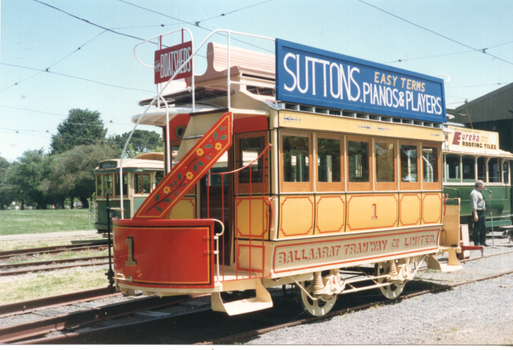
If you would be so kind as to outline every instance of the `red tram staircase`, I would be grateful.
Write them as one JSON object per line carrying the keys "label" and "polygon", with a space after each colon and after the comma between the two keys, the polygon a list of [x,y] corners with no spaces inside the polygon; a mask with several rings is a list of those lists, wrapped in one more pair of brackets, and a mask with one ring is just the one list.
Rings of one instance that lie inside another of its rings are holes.
{"label": "red tram staircase", "polygon": [[[224,209],[221,210],[222,221],[213,218],[201,219],[167,219],[172,209],[202,178],[231,146],[233,137],[232,130],[233,114],[229,112],[221,116],[172,169],[146,199],[131,220],[114,220],[114,261],[115,279],[122,291],[141,290],[150,294],[164,295],[184,293],[212,291],[212,308],[216,311],[224,311],[231,315],[272,307],[271,296],[259,281],[264,275],[263,264],[265,255],[264,236],[263,232],[261,239],[245,241],[241,245],[235,237],[235,272],[225,273],[224,249],[220,250],[220,245],[225,248],[224,221]],[[224,304],[219,293],[225,287],[214,290],[217,282],[236,282],[242,280],[251,281],[251,288],[246,284],[244,289],[256,289],[256,297]],[[239,267],[239,246],[245,246],[249,252],[249,266]],[[256,247],[263,255],[254,260],[262,261],[259,267],[252,267],[251,253]],[[271,208],[271,202],[265,198],[265,181],[263,181],[262,200],[262,214],[265,208]],[[238,173],[242,169],[251,165],[254,161],[244,167],[230,172],[211,174],[221,176],[221,184],[224,184],[224,176]],[[222,232],[214,233],[215,222],[221,223]],[[263,214],[262,228],[271,221]],[[270,148],[268,144],[256,161]],[[225,205],[225,199],[223,194],[221,208]],[[235,194],[235,203],[238,198],[238,187]],[[249,204],[253,201],[249,193]]]}

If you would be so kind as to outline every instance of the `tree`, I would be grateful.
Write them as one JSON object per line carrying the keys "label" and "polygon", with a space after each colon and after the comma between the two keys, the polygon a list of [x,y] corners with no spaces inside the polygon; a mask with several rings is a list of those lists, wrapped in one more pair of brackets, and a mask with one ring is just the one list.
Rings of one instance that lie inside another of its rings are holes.
{"label": "tree", "polygon": [[24,204],[37,204],[38,209],[46,209],[47,199],[39,187],[44,178],[48,173],[45,160],[44,149],[34,150],[25,151],[19,161],[10,166],[5,173],[5,182],[8,192],[14,200],[22,201],[22,209]]}
{"label": "tree", "polygon": [[8,169],[11,165],[5,158],[1,157],[0,158],[0,210],[3,210],[5,206],[11,203],[14,198],[13,198],[11,193],[10,193],[8,185],[5,181],[6,177],[6,173]]}
{"label": "tree", "polygon": [[[129,143],[129,147],[127,149],[128,156],[132,157],[140,153],[144,153],[152,151],[163,151],[163,142],[160,134],[153,131],[141,130],[135,130]],[[109,138],[108,141],[109,144],[116,149],[117,153],[117,157],[120,157],[123,149],[130,133],[131,132],[127,132],[120,135],[116,135]]]}
{"label": "tree", "polygon": [[115,151],[108,145],[103,145],[81,145],[63,153],[55,156],[52,161],[52,169],[53,175],[49,185],[49,189],[51,193],[62,198],[70,197],[71,199],[75,198],[79,198],[85,208],[89,207],[89,199],[95,190],[95,183],[94,170],[98,165],[99,161],[115,157]]}
{"label": "tree", "polygon": [[93,112],[88,110],[75,109],[71,109],[68,116],[63,122],[59,124],[57,134],[52,136],[51,144],[52,154],[59,154],[70,150],[79,145],[89,145],[103,143],[107,132],[101,119],[98,111]]}

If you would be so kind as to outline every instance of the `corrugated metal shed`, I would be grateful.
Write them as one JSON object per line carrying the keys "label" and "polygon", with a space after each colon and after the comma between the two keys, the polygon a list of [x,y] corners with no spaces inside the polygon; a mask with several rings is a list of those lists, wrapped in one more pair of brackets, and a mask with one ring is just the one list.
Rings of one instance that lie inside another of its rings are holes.
{"label": "corrugated metal shed", "polygon": [[502,120],[513,120],[513,82],[503,87],[493,91],[476,99],[454,109],[452,114],[456,117],[450,121],[460,123],[469,124],[469,116],[473,124],[476,123],[497,121]]}

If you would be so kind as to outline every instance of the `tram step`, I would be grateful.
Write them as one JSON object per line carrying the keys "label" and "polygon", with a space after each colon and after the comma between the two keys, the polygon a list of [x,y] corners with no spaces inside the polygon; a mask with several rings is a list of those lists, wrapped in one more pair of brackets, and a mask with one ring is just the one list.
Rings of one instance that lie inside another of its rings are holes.
{"label": "tram step", "polygon": [[226,303],[223,302],[219,291],[211,294],[212,311],[226,312],[229,316],[235,315],[257,311],[273,307],[272,299],[270,294],[262,285],[261,281],[257,278],[256,283],[256,297],[254,298],[244,299]]}
{"label": "tram step", "polygon": [[448,263],[442,263],[436,259],[433,255],[428,255],[427,263],[429,269],[439,270],[443,272],[449,272],[458,270],[463,269],[459,262],[457,258],[457,253],[461,253],[461,249],[459,247],[455,248],[451,247],[441,247],[443,252],[447,252],[449,255]]}

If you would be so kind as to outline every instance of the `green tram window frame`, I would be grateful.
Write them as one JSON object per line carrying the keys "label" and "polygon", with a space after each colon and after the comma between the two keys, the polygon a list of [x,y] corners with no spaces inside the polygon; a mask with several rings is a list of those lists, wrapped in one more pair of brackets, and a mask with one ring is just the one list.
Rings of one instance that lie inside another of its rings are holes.
{"label": "green tram window frame", "polygon": [[[150,193],[152,189],[151,182],[151,174],[149,173],[135,173],[134,176],[134,194],[137,195],[146,195]],[[147,185],[147,191],[145,191],[145,185]],[[144,181],[145,177],[147,177],[147,182]]]}
{"label": "green tram window frame", "polygon": [[502,166],[503,174],[503,183],[509,185],[510,181],[509,170],[509,160],[507,159],[503,159],[503,168]]}
{"label": "green tram window frame", "polygon": [[450,182],[460,183],[462,179],[462,170],[461,172],[462,167],[461,163],[462,163],[460,155],[450,154],[446,154],[444,164],[444,173],[445,181]]}
{"label": "green tram window frame", "polygon": [[[114,177],[115,179],[115,197],[118,198],[120,197],[121,191],[119,177],[119,173],[116,173]],[[123,198],[129,197],[128,196],[128,175],[127,173],[123,173]]]}
{"label": "green tram window frame", "polygon": [[[282,192],[291,192],[296,193],[309,192],[313,192],[312,152],[312,133],[282,131],[280,134],[280,163],[283,169],[280,173],[280,186]],[[297,160],[304,162],[306,173],[304,171],[300,178],[303,181],[295,181],[299,173],[293,170],[298,168]],[[296,143],[303,153],[293,153],[291,146],[291,142]],[[293,157],[295,157],[296,161],[295,169],[293,167]]]}
{"label": "green tram window frame", "polygon": [[[465,182],[471,183],[475,183],[476,179],[476,158],[473,156],[463,156],[461,161],[462,167],[462,181]],[[468,172],[466,171],[467,168],[471,170]],[[471,160],[471,165],[470,163]]]}
{"label": "green tram window frame", "polygon": [[[487,167],[486,166],[487,171],[488,183],[502,183],[502,162],[500,158],[494,158],[488,158]],[[492,171],[494,174],[493,178],[492,176]],[[495,171],[493,168],[495,165]]]}
{"label": "green tram window frame", "polygon": [[96,177],[96,197],[99,198],[103,198],[103,174],[97,174]]}
{"label": "green tram window frame", "polygon": [[477,160],[477,179],[479,180],[483,180],[481,181],[486,182],[488,181],[487,176],[487,158],[485,157],[478,157]]}

